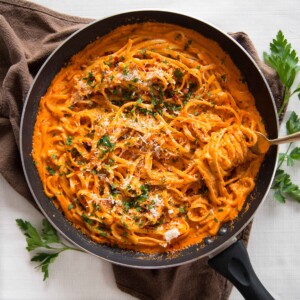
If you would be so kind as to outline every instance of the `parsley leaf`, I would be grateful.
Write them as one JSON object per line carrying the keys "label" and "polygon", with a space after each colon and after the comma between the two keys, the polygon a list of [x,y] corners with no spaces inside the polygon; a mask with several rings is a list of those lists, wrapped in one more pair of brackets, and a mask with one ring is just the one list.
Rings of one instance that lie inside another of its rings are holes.
{"label": "parsley leaf", "polygon": [[178,68],[174,70],[174,76],[179,80],[181,80],[184,75],[184,73]]}
{"label": "parsley leaf", "polygon": [[102,145],[103,146],[105,146],[111,149],[112,149],[116,146],[115,145],[114,143],[111,143],[110,138],[108,135],[103,135],[105,136],[102,136],[99,140],[97,144],[98,147]]}
{"label": "parsley leaf", "polygon": [[93,221],[86,215],[83,213],[81,216],[84,221],[88,224],[91,225]]}
{"label": "parsley leaf", "polygon": [[280,202],[285,203],[286,195],[288,195],[298,202],[300,203],[300,187],[295,184],[291,182],[290,175],[285,172],[285,171],[281,169],[277,169],[274,180],[272,188],[276,190],[274,196],[276,200]]}
{"label": "parsley leaf", "polygon": [[293,111],[290,116],[286,124],[287,133],[290,134],[292,134],[300,131],[300,120],[297,114]]}
{"label": "parsley leaf", "polygon": [[45,242],[50,243],[59,243],[59,238],[57,232],[54,227],[50,224],[48,220],[44,219],[43,218],[42,225],[43,223],[42,234],[42,238]]}
{"label": "parsley leaf", "polygon": [[149,195],[149,186],[145,185],[141,185],[140,187],[141,193],[137,198],[137,201],[143,201],[147,199],[148,199]]}
{"label": "parsley leaf", "polygon": [[284,161],[288,162],[287,163],[287,166],[293,166],[295,160],[300,160],[300,147],[295,147],[290,153],[290,147],[292,143],[291,143],[286,152],[287,153],[279,153],[279,160],[278,158],[279,165],[278,169],[280,168]]}
{"label": "parsley leaf", "polygon": [[[46,280],[49,276],[49,265],[54,262],[60,253],[66,250],[74,250],[83,252],[82,250],[70,247],[61,242],[56,230],[52,226],[45,218],[42,222],[42,229],[41,233],[29,222],[21,219],[17,219],[16,222],[26,238],[27,246],[26,248],[29,252],[33,250],[42,248],[47,249],[47,252],[40,252],[35,254],[31,259],[31,261],[41,263],[35,268],[40,268],[44,275],[43,280]],[[53,247],[52,244],[57,244],[56,247]],[[57,246],[60,245],[60,247]]]}
{"label": "parsley leaf", "polygon": [[283,103],[278,113],[280,115],[287,104],[289,99],[291,95],[300,90],[300,85],[291,93],[291,88],[295,80],[297,74],[300,70],[300,66],[298,66],[298,58],[295,50],[293,50],[291,44],[287,40],[283,34],[281,30],[277,33],[276,37],[270,44],[270,55],[265,52],[263,53],[264,61],[277,72],[280,79],[285,88],[285,92],[284,99]]}
{"label": "parsley leaf", "polygon": [[68,137],[66,141],[66,145],[72,145],[73,143],[73,137],[72,136],[68,136]]}
{"label": "parsley leaf", "polygon": [[49,173],[51,175],[55,175],[56,171],[52,168],[49,166],[47,166],[46,169]]}
{"label": "parsley leaf", "polygon": [[34,227],[28,222],[21,219],[17,219],[16,221],[18,226],[26,237],[27,245],[26,249],[29,251],[31,251],[39,247],[45,247],[46,244],[43,241],[41,237],[37,231],[35,227]]}
{"label": "parsley leaf", "polygon": [[295,79],[296,74],[299,70],[299,66],[297,66],[298,62],[298,58],[296,52],[292,48],[291,44],[287,41],[283,34],[281,30],[277,34],[276,39],[273,39],[272,43],[270,43],[270,47],[271,53],[270,55],[264,52],[264,59],[272,68],[276,70],[282,82],[287,88],[291,87]]}
{"label": "parsley leaf", "polygon": [[[270,44],[270,55],[265,52],[263,54],[265,62],[277,72],[280,79],[285,88],[283,103],[278,112],[279,117],[280,116],[292,95],[299,92],[298,97],[300,100],[300,82],[294,91],[291,90],[297,75],[300,70],[300,66],[298,64],[299,61],[296,52],[280,30]],[[279,153],[278,165],[272,187],[275,191],[274,196],[276,200],[284,204],[287,196],[299,202],[300,204],[300,187],[297,185],[291,182],[290,175],[280,168],[285,160],[288,166],[293,166],[295,160],[300,160],[300,148],[296,147],[291,150],[292,143],[290,143],[285,153]],[[300,131],[300,120],[298,115],[293,111],[286,123],[287,134],[292,134]]]}
{"label": "parsley leaf", "polygon": [[82,79],[86,81],[89,86],[92,86],[93,82],[94,84],[95,78],[95,77],[92,72],[88,72],[88,76]]}
{"label": "parsley leaf", "polygon": [[45,281],[49,276],[49,265],[55,261],[59,254],[59,251],[58,253],[54,253],[50,254],[46,253],[38,253],[33,257],[32,257],[31,261],[38,262],[42,262],[35,268],[41,268],[41,270],[44,274],[43,280]]}
{"label": "parsley leaf", "polygon": [[290,156],[293,160],[300,160],[300,147],[296,147],[291,151]]}

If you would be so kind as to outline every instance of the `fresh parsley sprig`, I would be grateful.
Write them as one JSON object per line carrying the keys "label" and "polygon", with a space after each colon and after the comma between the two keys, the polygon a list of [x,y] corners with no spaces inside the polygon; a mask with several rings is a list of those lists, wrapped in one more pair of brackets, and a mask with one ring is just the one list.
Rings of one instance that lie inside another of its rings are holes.
{"label": "fresh parsley sprig", "polygon": [[[274,196],[276,200],[280,202],[285,203],[286,195],[300,203],[300,187],[297,185],[291,182],[290,175],[280,168],[286,160],[287,166],[293,166],[296,161],[300,161],[300,147],[296,147],[292,148],[293,143],[290,143],[285,153],[280,153],[279,156],[278,166],[276,171],[274,180],[272,188],[275,190]],[[286,123],[287,134],[291,134],[300,131],[300,120],[298,116],[294,111],[292,113],[288,120]]]}
{"label": "fresh parsley sprig", "polygon": [[[300,66],[298,64],[299,60],[296,51],[294,50],[281,31],[279,31],[276,36],[270,44],[270,55],[265,52],[263,54],[265,62],[276,71],[285,89],[283,103],[278,112],[279,117],[280,116],[292,96],[297,92],[300,100],[300,82],[293,91],[292,89],[297,75],[300,70]],[[293,166],[295,162],[300,160],[300,147],[292,147],[294,143],[290,143],[285,153],[280,153],[279,156],[278,165],[272,187],[275,191],[274,196],[277,201],[284,203],[286,200],[286,195],[300,203],[300,187],[292,182],[289,174],[287,174],[284,170],[280,169],[285,161],[289,167]],[[286,124],[287,135],[300,131],[300,119],[296,113],[293,111]]]}
{"label": "fresh parsley sprig", "polygon": [[281,30],[277,34],[276,38],[270,43],[270,49],[271,53],[269,54],[265,52],[263,53],[264,61],[271,67],[276,70],[281,81],[285,88],[285,92],[284,96],[283,103],[278,112],[278,115],[280,115],[284,109],[287,104],[290,97],[296,93],[298,93],[298,97],[300,100],[300,82],[294,91],[292,91],[292,87],[294,83],[297,74],[300,70],[300,66],[298,64],[299,59],[298,58],[296,52],[291,45],[284,36]]}
{"label": "fresh parsley sprig", "polygon": [[42,225],[42,231],[40,234],[37,230],[30,222],[21,219],[17,219],[16,222],[19,227],[25,236],[26,237],[27,245],[26,249],[30,252],[34,250],[44,249],[44,252],[37,252],[30,260],[36,262],[40,263],[35,268],[40,268],[44,275],[43,280],[45,281],[49,276],[49,265],[54,262],[60,253],[67,250],[74,250],[83,252],[82,250],[75,248],[70,247],[63,243],[58,236],[57,232],[47,220],[43,218]]}
{"label": "fresh parsley sprig", "polygon": [[274,196],[276,200],[282,203],[285,203],[287,195],[294,199],[295,200],[300,203],[300,187],[295,184],[291,182],[290,175],[285,172],[285,171],[281,169],[277,169],[272,188],[276,190],[275,191]]}

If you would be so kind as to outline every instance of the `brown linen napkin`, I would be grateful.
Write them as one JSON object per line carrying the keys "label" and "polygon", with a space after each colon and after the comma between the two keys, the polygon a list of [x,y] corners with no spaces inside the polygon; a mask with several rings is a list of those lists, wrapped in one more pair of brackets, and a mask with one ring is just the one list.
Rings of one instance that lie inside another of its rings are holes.
{"label": "brown linen napkin", "polygon": [[[61,14],[35,4],[20,0],[0,0],[0,145],[1,152],[0,161],[0,172],[12,187],[34,205],[34,201],[26,183],[21,164],[19,152],[19,138],[21,110],[32,81],[38,70],[49,54],[68,36],[92,20]],[[178,267],[156,270],[146,270],[134,269],[113,265],[116,282],[121,290],[141,299],[162,299],[166,300],[187,299],[200,299],[207,300],[228,299],[232,288],[232,284],[218,274],[207,265],[207,259],[202,259],[195,262]],[[240,32],[231,34],[252,56],[258,63],[270,85],[278,107],[282,102],[283,88],[274,72],[260,61],[253,45],[246,34]],[[246,245],[247,243],[251,228],[251,223],[240,235]]]}

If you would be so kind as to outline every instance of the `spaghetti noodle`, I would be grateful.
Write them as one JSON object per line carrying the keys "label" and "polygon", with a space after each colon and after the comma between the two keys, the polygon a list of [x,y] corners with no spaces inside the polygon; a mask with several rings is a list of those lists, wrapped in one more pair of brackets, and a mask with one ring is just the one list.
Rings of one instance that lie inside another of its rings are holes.
{"label": "spaghetti noodle", "polygon": [[191,30],[170,24],[144,23],[119,27],[105,36],[101,37],[74,56],[70,61],[56,76],[41,101],[34,131],[33,156],[46,194],[72,223],[94,241],[144,252],[167,252],[177,250],[201,242],[204,237],[216,235],[221,225],[236,218],[249,194],[254,188],[254,180],[264,156],[252,153],[249,148],[256,143],[256,131],[265,132],[260,116],[255,107],[255,102],[239,71],[230,58],[216,43]]}

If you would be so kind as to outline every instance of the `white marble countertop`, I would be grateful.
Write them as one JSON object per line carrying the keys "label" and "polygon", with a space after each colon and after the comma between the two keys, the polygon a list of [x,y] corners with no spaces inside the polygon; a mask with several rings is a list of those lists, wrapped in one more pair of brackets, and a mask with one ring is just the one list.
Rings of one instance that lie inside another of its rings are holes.
{"label": "white marble countertop", "polygon": [[[73,251],[64,252],[50,268],[50,279],[43,283],[41,272],[35,269],[25,248],[25,240],[15,223],[15,219],[20,218],[27,220],[38,226],[42,219],[42,215],[38,212],[10,187],[6,181],[0,175],[0,299],[61,299],[65,300],[104,299],[134,299],[118,290],[114,281],[111,267],[109,263],[90,255]],[[224,31],[228,32],[243,31],[248,33],[261,57],[263,51],[268,49],[269,43],[280,28],[300,55],[300,6],[298,0],[264,0],[240,1],[230,0],[224,1],[214,0],[209,1],[195,0],[170,0],[166,1],[158,0],[91,0],[87,1],[73,0],[35,0],[35,2],[64,13],[93,18],[100,18],[128,10],[151,8],[166,9],[183,13],[206,21],[215,25]],[[276,202],[271,192],[255,216],[253,228],[249,244],[249,255],[258,276],[276,299],[300,299],[300,204],[290,201],[283,205]],[[300,185],[300,163],[288,170],[296,184]],[[300,108],[299,101],[295,95],[288,108],[287,117],[293,109],[300,115]],[[231,300],[243,299],[235,289],[231,296]],[[285,129],[282,125],[281,134],[285,134]]]}

